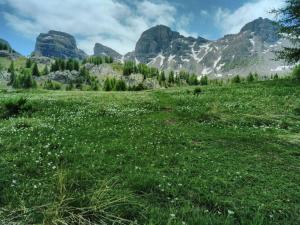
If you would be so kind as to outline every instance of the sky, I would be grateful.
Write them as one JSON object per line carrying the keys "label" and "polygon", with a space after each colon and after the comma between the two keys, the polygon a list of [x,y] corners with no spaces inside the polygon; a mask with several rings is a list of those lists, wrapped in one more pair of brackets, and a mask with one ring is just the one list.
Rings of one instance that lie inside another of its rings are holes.
{"label": "sky", "polygon": [[226,34],[238,33],[245,24],[254,20],[260,17],[274,19],[274,15],[269,13],[271,9],[282,7],[284,0],[83,0],[0,0],[0,37],[8,41],[14,49],[24,55],[29,55],[34,49],[36,37],[41,33],[46,33],[50,30],[54,30],[66,32],[75,36],[79,48],[89,54],[93,54],[93,48],[95,43],[100,43],[112,48],[123,54],[134,50],[136,43],[143,31],[148,29],[153,26],[161,24],[166,25],[179,32],[184,36],[203,37],[210,40],[216,40],[222,37]]}

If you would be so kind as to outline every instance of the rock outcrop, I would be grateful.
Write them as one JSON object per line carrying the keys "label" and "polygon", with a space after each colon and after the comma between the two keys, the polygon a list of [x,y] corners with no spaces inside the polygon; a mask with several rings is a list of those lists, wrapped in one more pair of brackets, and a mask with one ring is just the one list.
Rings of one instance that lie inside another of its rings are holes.
{"label": "rock outcrop", "polygon": [[81,50],[77,48],[77,46],[75,38],[71,35],[67,33],[56,31],[50,31],[46,34],[43,33],[38,36],[36,41],[35,50],[33,54],[35,56],[41,56],[53,58],[65,58],[63,59],[72,58],[82,59],[88,56]]}
{"label": "rock outcrop", "polygon": [[120,60],[122,59],[122,55],[120,54],[116,51],[110,48],[99,43],[96,43],[94,47],[94,56],[100,56],[104,57],[107,56],[111,57],[116,60]]}

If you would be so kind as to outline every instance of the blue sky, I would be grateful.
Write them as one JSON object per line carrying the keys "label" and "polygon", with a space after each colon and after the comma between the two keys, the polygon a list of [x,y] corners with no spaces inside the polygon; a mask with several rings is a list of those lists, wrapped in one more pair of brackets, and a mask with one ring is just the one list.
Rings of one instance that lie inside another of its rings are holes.
{"label": "blue sky", "polygon": [[44,33],[51,29],[67,32],[75,36],[79,47],[91,55],[95,43],[98,42],[113,48],[123,54],[133,50],[136,42],[143,31],[157,24],[164,24],[181,33],[186,36],[200,36],[208,39],[215,40],[226,34],[233,33],[237,33],[243,25],[259,17],[273,18],[273,15],[268,13],[271,9],[283,6],[283,0],[164,0],[63,0],[49,0],[45,1],[37,0],[0,0],[0,38],[7,39],[16,50],[25,55],[29,54],[34,50],[35,40],[39,33]]}

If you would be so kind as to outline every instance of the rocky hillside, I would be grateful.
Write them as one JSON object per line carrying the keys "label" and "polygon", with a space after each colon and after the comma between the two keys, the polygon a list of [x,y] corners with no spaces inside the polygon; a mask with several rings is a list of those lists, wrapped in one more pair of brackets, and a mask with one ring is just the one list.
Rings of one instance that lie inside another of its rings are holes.
{"label": "rocky hillside", "polygon": [[21,56],[21,55],[12,48],[8,41],[5,40],[0,38],[0,57],[7,57],[5,58],[15,59]]}
{"label": "rocky hillside", "polygon": [[114,50],[110,48],[99,43],[96,43],[94,47],[94,56],[103,56],[101,57],[109,56],[116,60],[120,60],[122,59],[122,55],[117,52]]}
{"label": "rocky hillside", "polygon": [[275,56],[274,51],[279,50],[285,44],[289,44],[284,40],[279,38],[277,34],[277,27],[271,20],[260,18],[245,25],[238,34],[227,35],[216,41],[209,41],[203,38],[185,37],[165,26],[156,26],[144,32],[137,43],[134,52],[128,53],[125,57],[126,60],[133,60],[163,69],[167,70],[172,69],[176,71],[185,70],[199,74],[220,77],[224,77],[236,74],[246,75],[250,72],[257,72],[263,75],[268,75],[276,73],[285,73],[290,69],[282,62],[274,61]]}
{"label": "rocky hillside", "polygon": [[55,31],[50,31],[46,34],[42,33],[37,38],[35,48],[33,55],[38,56],[42,56],[54,58],[75,58],[82,59],[86,57],[87,56],[83,51],[78,49],[77,46],[75,38],[71,35],[63,32]]}

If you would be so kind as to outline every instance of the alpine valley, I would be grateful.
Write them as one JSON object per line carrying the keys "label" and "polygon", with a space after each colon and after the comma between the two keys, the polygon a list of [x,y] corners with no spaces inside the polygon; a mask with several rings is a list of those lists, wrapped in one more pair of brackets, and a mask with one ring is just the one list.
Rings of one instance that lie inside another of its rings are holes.
{"label": "alpine valley", "polygon": [[[137,63],[141,63],[166,71],[185,71],[190,73],[194,73],[198,76],[206,75],[210,78],[227,78],[234,75],[247,76],[250,72],[260,74],[264,76],[270,76],[274,74],[285,74],[290,71],[291,67],[287,65],[282,61],[275,60],[275,52],[289,45],[288,41],[278,35],[278,28],[275,22],[268,19],[258,18],[244,26],[238,34],[229,34],[218,40],[214,41],[208,40],[201,37],[196,38],[183,36],[179,33],[171,30],[169,27],[162,25],[155,26],[143,32],[137,43],[134,51],[123,55],[112,49],[97,42],[94,48],[94,56],[109,56],[120,62],[133,61]],[[50,31],[46,34],[41,34],[37,37],[35,49],[31,56],[37,60],[39,57],[39,62],[45,61],[45,57],[50,58],[76,58],[81,60],[89,56],[81,50],[77,48],[76,41],[72,35],[62,32],[54,31]],[[14,58],[20,54],[12,53],[10,58]],[[1,55],[9,55],[6,51],[1,51]]]}

